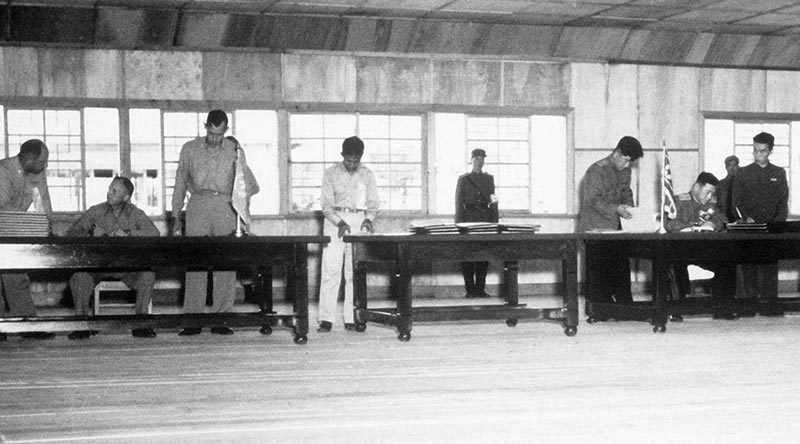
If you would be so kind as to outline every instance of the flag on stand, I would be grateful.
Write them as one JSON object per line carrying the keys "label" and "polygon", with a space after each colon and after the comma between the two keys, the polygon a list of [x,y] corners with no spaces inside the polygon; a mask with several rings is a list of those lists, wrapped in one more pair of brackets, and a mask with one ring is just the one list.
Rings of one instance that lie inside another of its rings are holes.
{"label": "flag on stand", "polygon": [[245,169],[246,167],[242,158],[242,148],[237,146],[236,153],[236,160],[234,166],[234,184],[231,198],[232,206],[245,225],[249,227],[250,223],[250,217],[248,205],[247,185],[245,179]]}
{"label": "flag on stand", "polygon": [[662,211],[667,214],[668,219],[673,219],[677,217],[677,210],[674,198],[674,192],[669,158],[665,142],[662,142],[663,154],[662,185],[662,204],[663,206]]}

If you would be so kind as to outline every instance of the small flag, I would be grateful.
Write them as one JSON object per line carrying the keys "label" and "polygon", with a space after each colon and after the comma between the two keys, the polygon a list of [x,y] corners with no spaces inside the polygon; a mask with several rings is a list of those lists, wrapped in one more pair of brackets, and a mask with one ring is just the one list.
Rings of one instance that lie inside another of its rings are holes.
{"label": "small flag", "polygon": [[663,210],[669,219],[675,219],[677,216],[677,210],[674,198],[674,193],[669,156],[667,151],[665,142],[662,142],[663,154],[662,185],[662,189],[664,206]]}
{"label": "small flag", "polygon": [[250,226],[250,217],[248,205],[247,185],[245,179],[245,165],[242,156],[242,149],[237,146],[236,153],[236,160],[234,166],[234,181],[231,198],[232,206],[245,225]]}

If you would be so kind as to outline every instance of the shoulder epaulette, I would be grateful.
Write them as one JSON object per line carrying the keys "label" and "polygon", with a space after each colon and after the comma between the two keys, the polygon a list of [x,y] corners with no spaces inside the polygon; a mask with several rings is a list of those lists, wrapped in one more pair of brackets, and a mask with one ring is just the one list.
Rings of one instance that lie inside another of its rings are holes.
{"label": "shoulder epaulette", "polygon": [[675,196],[677,200],[682,201],[687,201],[692,199],[690,193],[682,193]]}

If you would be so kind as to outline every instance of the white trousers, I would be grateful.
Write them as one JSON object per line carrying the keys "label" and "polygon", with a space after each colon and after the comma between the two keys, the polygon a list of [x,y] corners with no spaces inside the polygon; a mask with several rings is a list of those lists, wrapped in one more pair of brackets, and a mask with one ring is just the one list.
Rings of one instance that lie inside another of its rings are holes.
{"label": "white trousers", "polygon": [[[327,321],[335,325],[338,319],[337,312],[337,304],[342,274],[342,269],[344,265],[345,293],[343,315],[345,323],[354,323],[353,300],[353,279],[352,244],[346,243],[338,236],[338,228],[325,218],[324,229],[324,235],[330,236],[331,240],[323,249],[321,283],[320,288],[318,322]],[[340,213],[339,215],[350,227],[350,232],[354,234],[359,233],[360,227],[365,218],[363,211],[358,213]]]}

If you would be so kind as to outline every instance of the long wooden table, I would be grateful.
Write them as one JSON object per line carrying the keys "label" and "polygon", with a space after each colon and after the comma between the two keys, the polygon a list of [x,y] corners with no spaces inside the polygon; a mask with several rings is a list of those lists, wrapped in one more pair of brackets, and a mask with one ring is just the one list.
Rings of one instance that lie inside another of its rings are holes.
{"label": "long wooden table", "polygon": [[[554,321],[561,323],[567,336],[577,334],[578,313],[576,240],[573,234],[537,234],[522,234],[370,235],[345,235],[344,240],[353,244],[355,322],[357,331],[364,331],[368,321],[397,326],[400,341],[409,341],[413,321],[488,320],[505,319],[508,326],[515,326],[518,319],[534,319]],[[413,265],[442,261],[490,261],[503,263],[503,289],[504,305],[470,305],[450,307],[412,307],[412,292],[411,281]],[[518,261],[529,259],[554,259],[562,262],[562,280],[564,287],[563,306],[555,308],[528,308],[518,300]],[[392,273],[395,277],[392,293],[397,302],[396,308],[372,309],[367,308],[367,274],[370,263],[392,263]]]}
{"label": "long wooden table", "polygon": [[[67,316],[0,318],[0,333],[13,333],[37,331],[90,330],[114,329],[123,326],[129,328],[155,328],[198,327],[221,325],[233,327],[258,326],[263,334],[271,334],[273,326],[280,325],[294,329],[294,342],[300,344],[307,343],[308,325],[307,245],[330,242],[328,236],[246,236],[241,238],[224,237],[48,238],[17,237],[0,239],[0,270],[16,272],[51,269],[120,271],[156,267],[171,267],[234,270],[250,270],[254,277],[254,290],[260,310],[256,312],[238,313],[123,315]],[[275,266],[286,268],[286,290],[295,300],[292,314],[277,314],[273,311],[272,272]]]}
{"label": "long wooden table", "polygon": [[[601,313],[607,316],[651,321],[654,332],[664,332],[669,314],[688,314],[713,313],[713,307],[710,298],[688,298],[684,300],[670,301],[669,266],[675,263],[711,262],[743,264],[748,263],[766,263],[789,259],[800,259],[800,233],[732,232],[701,232],[697,233],[583,233],[577,236],[585,243],[587,268],[587,314],[591,317]],[[653,297],[651,302],[635,302],[631,305],[594,303],[592,281],[597,270],[590,265],[618,256],[650,260],[652,264],[652,285]],[[759,301],[738,299],[730,302],[736,312],[742,309],[754,310]],[[800,298],[780,298],[778,305],[785,310],[800,310]]]}

